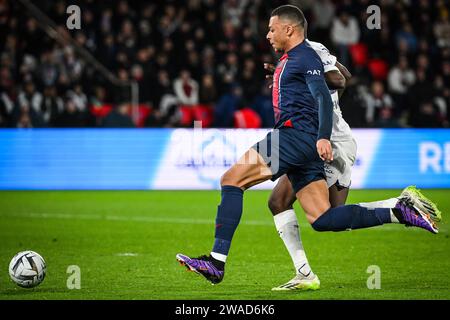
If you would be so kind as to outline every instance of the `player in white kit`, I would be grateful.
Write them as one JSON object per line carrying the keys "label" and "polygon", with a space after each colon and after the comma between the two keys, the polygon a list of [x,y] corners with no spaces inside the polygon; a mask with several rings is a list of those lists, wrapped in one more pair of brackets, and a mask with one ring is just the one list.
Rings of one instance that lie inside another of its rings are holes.
{"label": "player in white kit", "polygon": [[[343,118],[339,105],[339,90],[345,89],[345,83],[351,76],[347,69],[337,61],[336,57],[332,55],[326,47],[319,43],[306,40],[321,58],[324,68],[325,76],[333,102],[333,131],[330,139],[333,150],[333,162],[324,164],[330,203],[333,208],[345,204],[351,182],[352,167],[355,161],[357,148],[356,143],[349,126]],[[296,272],[296,276],[286,283],[271,290],[317,290],[320,286],[319,278],[311,271],[301,240],[297,218],[292,206],[296,199],[292,186],[285,174],[279,180],[273,190],[269,200],[269,207],[274,217],[275,225],[292,259]],[[380,201],[358,204],[368,208],[394,208],[399,199],[405,198],[413,202],[419,209],[430,213],[433,221],[440,221],[441,214],[436,205],[424,196],[413,186],[406,187],[399,197]],[[266,64],[265,69],[272,70],[271,65]]]}

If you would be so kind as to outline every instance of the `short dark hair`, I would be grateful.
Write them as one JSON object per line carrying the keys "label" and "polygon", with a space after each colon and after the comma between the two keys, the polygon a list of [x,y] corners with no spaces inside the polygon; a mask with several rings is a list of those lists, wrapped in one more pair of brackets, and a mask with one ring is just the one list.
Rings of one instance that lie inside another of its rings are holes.
{"label": "short dark hair", "polygon": [[293,5],[282,5],[273,10],[271,14],[271,17],[276,16],[290,20],[297,24],[301,25],[303,29],[304,27],[305,29],[305,22],[306,20],[304,15],[302,11],[297,7]]}

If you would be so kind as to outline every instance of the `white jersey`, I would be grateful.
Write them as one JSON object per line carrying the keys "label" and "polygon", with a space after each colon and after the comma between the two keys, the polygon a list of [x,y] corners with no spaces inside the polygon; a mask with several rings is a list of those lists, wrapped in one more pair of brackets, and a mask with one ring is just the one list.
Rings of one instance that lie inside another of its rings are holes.
{"label": "white jersey", "polygon": [[[346,140],[353,139],[352,133],[350,128],[346,121],[343,119],[341,110],[339,104],[339,98],[337,90],[330,90],[330,92],[333,104],[333,123],[332,134],[330,140],[337,141],[341,141]],[[339,70],[335,65],[337,61],[337,58],[329,52],[329,51],[324,45],[320,43],[307,40],[310,45],[320,57],[323,64],[325,73],[331,71],[335,70]]]}

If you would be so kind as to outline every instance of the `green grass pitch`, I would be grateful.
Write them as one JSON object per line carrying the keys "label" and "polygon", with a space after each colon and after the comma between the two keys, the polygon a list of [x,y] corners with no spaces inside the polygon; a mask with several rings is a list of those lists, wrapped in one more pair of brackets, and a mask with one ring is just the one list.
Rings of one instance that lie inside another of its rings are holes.
{"label": "green grass pitch", "polygon": [[[444,215],[438,236],[423,230],[396,225],[387,225],[370,229],[336,233],[318,233],[311,228],[297,204],[303,241],[311,266],[321,279],[321,289],[313,292],[272,292],[270,288],[288,281],[294,274],[290,258],[273,225],[273,220],[267,206],[268,191],[247,191],[244,197],[244,213],[234,238],[223,282],[215,287],[198,275],[188,272],[176,262],[175,255],[180,252],[193,255],[209,253],[213,242],[215,216],[221,193],[212,191],[156,191],[140,192],[130,191],[0,192],[0,299],[224,299],[450,299],[450,244],[448,222],[450,218],[450,190],[424,190],[425,195],[437,202]],[[35,250],[46,259],[48,269],[44,283],[33,289],[21,289],[9,280],[8,263],[15,253],[26,249]],[[397,195],[401,190],[352,190],[347,203],[377,200]],[[369,290],[367,286],[367,268],[372,265],[379,266],[381,271],[381,289]],[[66,269],[71,265],[78,265],[81,271],[81,289],[68,290],[66,283],[69,276]]]}

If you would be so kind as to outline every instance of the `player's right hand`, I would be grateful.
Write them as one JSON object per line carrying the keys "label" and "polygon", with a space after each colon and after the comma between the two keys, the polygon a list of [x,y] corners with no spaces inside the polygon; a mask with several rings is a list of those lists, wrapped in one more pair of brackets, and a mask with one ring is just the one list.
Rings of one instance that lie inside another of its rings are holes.
{"label": "player's right hand", "polygon": [[319,140],[318,140],[316,145],[317,149],[317,151],[321,159],[326,162],[330,162],[333,161],[333,154],[331,144],[329,140],[325,139],[321,139]]}

